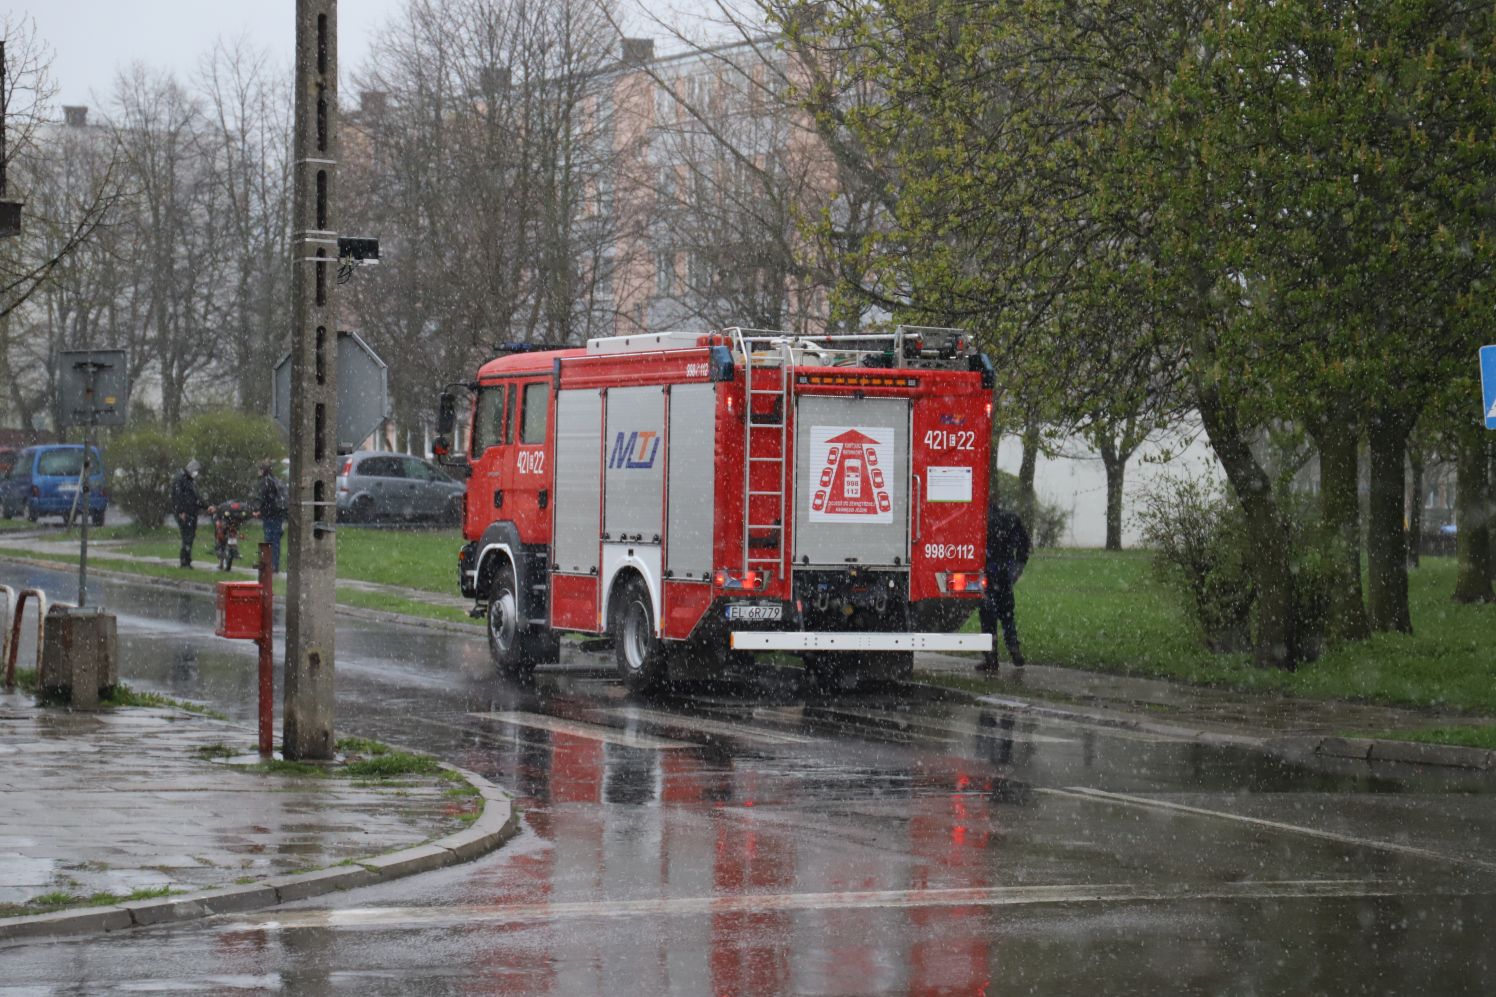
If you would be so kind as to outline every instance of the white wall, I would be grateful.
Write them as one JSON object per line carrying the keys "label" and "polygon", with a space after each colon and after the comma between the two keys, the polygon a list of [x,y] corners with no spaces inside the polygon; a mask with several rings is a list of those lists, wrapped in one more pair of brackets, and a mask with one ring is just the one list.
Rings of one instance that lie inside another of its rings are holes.
{"label": "white wall", "polygon": [[[1048,457],[1041,455],[1036,466],[1035,489],[1040,500],[1058,505],[1071,515],[1062,546],[1101,548],[1105,542],[1106,476],[1100,456],[1077,439],[1063,444],[1064,456]],[[1127,464],[1123,505],[1123,546],[1136,546],[1139,537],[1132,515],[1138,496],[1158,479],[1211,472],[1219,474],[1219,467],[1202,432],[1181,450],[1177,441],[1172,441],[1175,451],[1167,463],[1158,462],[1165,449],[1157,444],[1144,444]],[[1017,476],[1022,458],[1021,440],[1016,436],[1004,436],[999,444],[998,463],[1002,470]]]}

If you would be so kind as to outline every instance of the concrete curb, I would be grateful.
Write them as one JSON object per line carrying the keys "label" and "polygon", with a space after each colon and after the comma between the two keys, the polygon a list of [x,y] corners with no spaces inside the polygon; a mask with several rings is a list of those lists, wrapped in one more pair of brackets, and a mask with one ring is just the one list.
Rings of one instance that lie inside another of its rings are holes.
{"label": "concrete curb", "polygon": [[45,914],[0,919],[0,942],[48,937],[94,934],[196,919],[220,914],[239,913],[388,881],[466,862],[495,850],[514,837],[519,827],[519,816],[506,793],[479,775],[441,762],[441,767],[456,773],[477,790],[485,805],[472,825],[445,837],[408,848],[304,874],[276,877],[252,883],[130,903],[56,911]]}
{"label": "concrete curb", "polygon": [[934,686],[951,695],[965,697],[974,702],[1021,711],[1035,716],[1081,721],[1211,745],[1255,750],[1279,757],[1301,758],[1307,755],[1372,762],[1387,762],[1488,771],[1496,769],[1496,750],[1432,744],[1392,739],[1349,738],[1323,735],[1267,736],[1219,728],[1207,728],[1155,722],[1117,711],[1090,710],[1001,696],[988,696],[929,683],[921,684]]}

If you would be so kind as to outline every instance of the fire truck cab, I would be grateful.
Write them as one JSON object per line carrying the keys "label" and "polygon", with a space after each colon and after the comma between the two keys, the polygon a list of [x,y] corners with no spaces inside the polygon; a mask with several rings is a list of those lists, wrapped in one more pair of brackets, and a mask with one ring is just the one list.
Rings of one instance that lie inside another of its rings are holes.
{"label": "fire truck cab", "polygon": [[[890,334],[816,337],[735,328],[708,334],[676,332],[596,339],[579,348],[509,351],[483,365],[473,383],[466,461],[470,469],[458,570],[460,589],[483,617],[498,670],[514,676],[557,658],[563,630],[603,636],[613,644],[620,678],[633,690],[679,678],[718,675],[738,657],[760,651],[800,654],[811,679],[824,686],[909,675],[914,650],[990,650],[986,634],[956,634],[983,594],[993,368],[959,331],[902,327]],[[446,394],[439,427],[444,436],[454,429],[456,397]]]}

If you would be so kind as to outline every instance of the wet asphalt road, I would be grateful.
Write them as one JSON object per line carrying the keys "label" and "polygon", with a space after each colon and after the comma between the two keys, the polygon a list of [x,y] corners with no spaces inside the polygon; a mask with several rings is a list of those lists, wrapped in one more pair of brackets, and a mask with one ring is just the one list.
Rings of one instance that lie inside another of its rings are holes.
{"label": "wet asphalt road", "polygon": [[[1496,982],[1490,930],[1496,923],[1496,782],[1489,775],[1388,766],[1300,764],[1112,728],[1028,718],[897,689],[807,702],[786,672],[766,671],[728,688],[690,690],[650,702],[628,696],[608,677],[604,655],[575,653],[522,689],[493,678],[482,637],[349,620],[338,627],[338,729],[434,752],[515,792],[525,828],[503,851],[467,866],[267,912],[114,936],[0,948],[0,994],[183,990],[191,992],[621,994],[1491,993]],[[97,580],[90,586],[119,617],[123,677],[134,686],[204,701],[248,724],[254,713],[254,645],[214,639],[211,597]],[[74,596],[74,574],[0,564],[0,582],[44,585],[61,599]]]}

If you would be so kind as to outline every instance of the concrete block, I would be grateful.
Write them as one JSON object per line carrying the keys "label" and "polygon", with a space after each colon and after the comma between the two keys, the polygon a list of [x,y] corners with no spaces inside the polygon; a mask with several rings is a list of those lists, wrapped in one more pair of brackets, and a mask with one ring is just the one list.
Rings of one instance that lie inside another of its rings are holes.
{"label": "concrete block", "polygon": [[83,909],[59,911],[46,914],[0,919],[0,940],[23,939],[71,935],[96,934],[130,928],[133,924],[130,913],[118,905]]}
{"label": "concrete block", "polygon": [[1369,757],[1375,761],[1388,761],[1442,767],[1485,768],[1489,763],[1490,752],[1484,749],[1393,740],[1379,740],[1373,743]]}
{"label": "concrete block", "polygon": [[39,668],[38,683],[45,692],[67,694],[73,707],[86,709],[98,706],[99,693],[118,684],[117,624],[115,615],[95,610],[52,607],[44,620],[42,653]]}
{"label": "concrete block", "polygon": [[322,895],[332,892],[351,889],[375,883],[377,879],[373,873],[359,865],[346,865],[293,876],[278,877],[266,880],[261,884],[274,889],[281,903]]}
{"label": "concrete block", "polygon": [[1323,739],[1316,750],[1319,754],[1335,757],[1358,759],[1364,760],[1369,758],[1373,742],[1369,739],[1353,738],[1346,738],[1331,736]]}
{"label": "concrete block", "polygon": [[434,844],[426,844],[389,854],[361,860],[358,864],[373,873],[380,882],[439,869],[457,861],[454,852]]}

